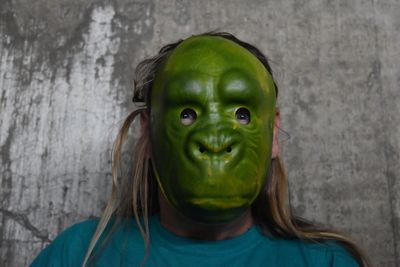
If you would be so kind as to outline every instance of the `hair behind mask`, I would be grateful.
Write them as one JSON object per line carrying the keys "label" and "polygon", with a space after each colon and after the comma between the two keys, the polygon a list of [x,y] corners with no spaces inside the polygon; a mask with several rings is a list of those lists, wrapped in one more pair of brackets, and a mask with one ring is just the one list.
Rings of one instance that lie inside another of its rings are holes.
{"label": "hair behind mask", "polygon": [[[148,222],[149,216],[159,211],[158,194],[158,187],[156,179],[152,173],[149,116],[151,108],[151,90],[156,74],[171,53],[184,39],[163,47],[156,56],[142,61],[136,68],[134,82],[134,94],[133,101],[142,106],[130,114],[126,119],[118,134],[113,147],[112,168],[112,192],[89,246],[83,264],[85,266],[96,259],[97,253],[101,253],[101,248],[105,246],[113,233],[124,220],[134,217],[138,227],[143,237],[145,249],[148,253],[149,241],[149,231]],[[322,228],[302,218],[294,216],[289,201],[288,183],[286,174],[281,161],[279,157],[272,160],[265,186],[251,208],[254,219],[257,225],[262,229],[264,234],[278,238],[297,239],[319,242],[323,240],[331,240],[339,242],[352,254],[361,266],[370,266],[367,259],[356,245],[348,238],[332,230]],[[141,132],[134,149],[134,160],[128,175],[124,175],[121,169],[121,157],[123,145],[127,138],[130,127],[138,115],[142,122]],[[228,33],[224,32],[208,32],[196,36],[219,36],[233,41],[246,49],[259,59],[273,78],[273,73],[267,58],[260,50]],[[102,239],[105,229],[111,224],[112,226],[106,237]],[[274,80],[275,91],[278,96],[278,88]],[[142,262],[146,261],[147,253]]]}

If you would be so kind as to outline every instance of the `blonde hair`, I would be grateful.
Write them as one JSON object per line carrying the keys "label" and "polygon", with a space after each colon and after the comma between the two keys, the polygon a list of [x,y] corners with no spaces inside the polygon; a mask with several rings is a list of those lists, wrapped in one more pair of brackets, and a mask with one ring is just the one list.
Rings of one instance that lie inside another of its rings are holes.
{"label": "blonde hair", "polygon": [[[149,231],[148,222],[149,216],[159,211],[157,184],[152,173],[151,160],[151,148],[149,130],[149,117],[151,106],[150,100],[152,84],[159,68],[169,55],[183,40],[176,42],[163,47],[155,57],[142,61],[136,68],[134,84],[134,102],[144,102],[145,106],[132,112],[126,119],[116,138],[113,150],[112,173],[112,190],[111,195],[87,250],[82,266],[86,266],[90,261],[95,259],[95,248],[99,245],[104,246],[112,234],[111,230],[107,238],[100,243],[100,239],[105,232],[106,227],[111,223],[115,227],[124,218],[134,217],[138,227],[143,237],[146,254],[142,262],[146,260],[149,244]],[[367,259],[356,245],[348,238],[334,231],[318,227],[312,223],[293,215],[289,201],[287,178],[280,158],[272,159],[265,187],[251,207],[253,216],[257,225],[262,229],[265,235],[288,239],[299,239],[319,242],[325,240],[331,240],[339,242],[352,254],[357,262],[363,267],[371,266]],[[142,123],[141,132],[134,149],[134,162],[130,176],[121,174],[121,160],[122,148],[127,138],[130,126],[139,115]],[[245,48],[255,55],[263,64],[273,77],[273,74],[266,57],[255,47],[238,39],[229,33],[209,32],[200,35],[217,36],[231,40]],[[111,222],[114,216],[118,219]],[[278,89],[274,82],[277,91]]]}

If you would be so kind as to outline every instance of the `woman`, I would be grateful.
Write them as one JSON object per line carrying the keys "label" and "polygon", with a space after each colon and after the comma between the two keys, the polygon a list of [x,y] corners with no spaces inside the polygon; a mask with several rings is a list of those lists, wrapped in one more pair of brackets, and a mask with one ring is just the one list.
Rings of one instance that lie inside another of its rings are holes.
{"label": "woman", "polygon": [[[126,120],[116,140],[113,158],[113,183],[112,194],[100,221],[92,220],[75,225],[65,231],[37,257],[31,266],[189,266],[368,266],[367,260],[350,240],[335,232],[323,229],[293,215],[289,204],[287,180],[280,161],[277,135],[280,123],[279,113],[275,108],[278,91],[267,58],[256,48],[227,33],[204,33],[163,47],[157,56],[140,63],[136,70],[134,102],[144,102],[144,107],[132,112]],[[140,115],[141,133],[135,148],[135,162],[129,177],[120,174],[121,151],[131,124]]]}

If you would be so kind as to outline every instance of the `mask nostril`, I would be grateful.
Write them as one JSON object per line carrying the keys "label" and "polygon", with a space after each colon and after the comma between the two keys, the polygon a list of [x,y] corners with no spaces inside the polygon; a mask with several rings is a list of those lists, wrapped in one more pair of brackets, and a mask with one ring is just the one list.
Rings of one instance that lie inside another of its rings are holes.
{"label": "mask nostril", "polygon": [[205,151],[205,147],[204,146],[200,146],[199,148],[199,152],[202,153],[206,152]]}
{"label": "mask nostril", "polygon": [[226,150],[229,154],[232,150],[232,149],[230,145],[229,148],[228,146]]}

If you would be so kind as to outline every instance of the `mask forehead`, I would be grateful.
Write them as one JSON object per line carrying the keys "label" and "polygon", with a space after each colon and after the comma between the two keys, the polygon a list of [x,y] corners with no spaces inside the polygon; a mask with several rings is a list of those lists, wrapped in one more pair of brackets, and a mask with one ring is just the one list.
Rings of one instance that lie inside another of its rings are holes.
{"label": "mask forehead", "polygon": [[271,76],[262,63],[250,52],[241,46],[225,38],[214,36],[198,36],[189,38],[181,43],[171,54],[161,69],[156,78],[153,88],[152,95],[160,93],[166,83],[181,73],[192,72],[212,76],[218,78],[225,73],[232,69],[237,69],[245,75],[252,78],[258,82],[258,86],[267,95],[273,94],[275,99],[275,89]]}

